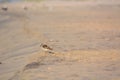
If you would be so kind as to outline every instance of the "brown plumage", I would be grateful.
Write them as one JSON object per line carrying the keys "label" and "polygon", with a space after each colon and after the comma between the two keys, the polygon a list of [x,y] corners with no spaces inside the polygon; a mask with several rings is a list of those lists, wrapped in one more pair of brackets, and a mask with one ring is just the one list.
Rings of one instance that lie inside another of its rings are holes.
{"label": "brown plumage", "polygon": [[41,46],[46,49],[53,50],[52,48],[44,44],[44,45]]}
{"label": "brown plumage", "polygon": [[4,6],[1,8],[3,11],[7,11],[8,9],[8,7]]}
{"label": "brown plumage", "polygon": [[47,45],[45,44],[41,44],[40,47],[41,47],[43,51],[51,53],[53,53],[52,49],[53,51],[53,49]]}

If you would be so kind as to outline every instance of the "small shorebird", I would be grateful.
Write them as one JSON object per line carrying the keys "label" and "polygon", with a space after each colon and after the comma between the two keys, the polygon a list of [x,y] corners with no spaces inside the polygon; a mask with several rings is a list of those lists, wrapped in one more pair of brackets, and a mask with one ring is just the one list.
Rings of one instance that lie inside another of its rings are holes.
{"label": "small shorebird", "polygon": [[7,5],[3,5],[1,9],[4,11],[7,11],[8,10],[8,6]]}
{"label": "small shorebird", "polygon": [[27,6],[23,6],[24,11],[25,10],[28,10],[28,7]]}
{"label": "small shorebird", "polygon": [[54,54],[52,53],[54,53],[52,48],[45,44],[41,44],[40,46],[42,50],[46,52]]}

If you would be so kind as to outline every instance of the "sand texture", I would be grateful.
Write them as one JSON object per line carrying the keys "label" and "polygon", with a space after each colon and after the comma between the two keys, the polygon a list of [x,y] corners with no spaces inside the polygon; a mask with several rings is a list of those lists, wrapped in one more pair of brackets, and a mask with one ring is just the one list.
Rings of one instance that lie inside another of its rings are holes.
{"label": "sand texture", "polygon": [[[29,2],[23,3],[22,2],[16,3],[12,3],[0,4],[0,80],[120,80],[120,0],[93,0],[87,1],[89,0],[81,1],[55,1],[45,1],[37,3],[33,2]],[[43,51],[40,47],[40,43],[44,43],[48,45],[53,48],[55,54],[50,54]],[[7,4],[8,10],[1,9]]]}

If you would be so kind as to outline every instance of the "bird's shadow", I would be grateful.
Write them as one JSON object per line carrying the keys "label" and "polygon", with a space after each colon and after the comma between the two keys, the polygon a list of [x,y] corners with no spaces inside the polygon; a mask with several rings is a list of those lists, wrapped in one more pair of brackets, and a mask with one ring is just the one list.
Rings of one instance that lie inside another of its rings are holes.
{"label": "bird's shadow", "polygon": [[23,71],[30,69],[38,68],[41,64],[38,62],[33,62],[28,64],[24,67]]}

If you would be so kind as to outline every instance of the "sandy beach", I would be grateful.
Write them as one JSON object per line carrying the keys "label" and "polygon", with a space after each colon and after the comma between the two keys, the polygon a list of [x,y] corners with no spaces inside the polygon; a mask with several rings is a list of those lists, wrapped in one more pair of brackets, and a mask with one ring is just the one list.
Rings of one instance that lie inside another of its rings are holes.
{"label": "sandy beach", "polygon": [[[0,3],[0,80],[120,80],[120,23],[120,0],[102,0],[68,1],[57,1],[59,0],[52,1],[48,1],[34,2],[28,2],[6,3]],[[52,47],[55,53],[51,54],[44,52],[40,47],[40,43],[44,43]],[[7,6],[9,10],[2,10],[3,6]]]}

